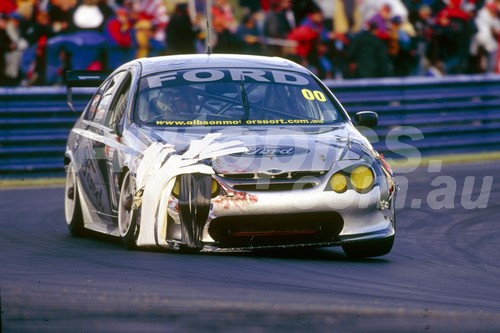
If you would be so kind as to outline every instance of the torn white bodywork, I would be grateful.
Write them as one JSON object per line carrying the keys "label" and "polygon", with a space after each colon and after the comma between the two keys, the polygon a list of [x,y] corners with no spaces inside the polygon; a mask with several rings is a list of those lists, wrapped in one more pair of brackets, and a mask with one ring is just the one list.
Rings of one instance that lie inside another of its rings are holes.
{"label": "torn white bodywork", "polygon": [[214,158],[229,154],[248,152],[247,147],[243,147],[241,141],[233,141],[222,143],[213,143],[220,135],[220,133],[213,133],[200,140],[193,140],[188,150],[182,155],[176,155],[173,146],[154,142],[143,154],[143,158],[137,171],[137,187],[139,191],[143,189],[139,235],[137,241],[137,246],[158,246],[167,247],[166,232],[168,225],[168,202],[177,176],[183,174],[197,173],[204,174],[214,174],[214,168],[199,162],[206,159]]}

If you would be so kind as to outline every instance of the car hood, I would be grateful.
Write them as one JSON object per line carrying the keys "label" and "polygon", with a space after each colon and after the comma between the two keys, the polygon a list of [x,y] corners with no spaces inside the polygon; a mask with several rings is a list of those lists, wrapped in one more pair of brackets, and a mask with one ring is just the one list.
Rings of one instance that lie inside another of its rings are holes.
{"label": "car hood", "polygon": [[211,165],[218,174],[258,173],[277,174],[295,171],[329,171],[333,163],[340,160],[356,160],[368,155],[372,156],[376,154],[368,141],[348,122],[335,127],[309,128],[248,128],[238,127],[219,129],[199,128],[179,129],[137,128],[143,138],[147,137],[148,141],[157,141],[174,145],[179,154],[186,150],[192,140],[200,139],[212,132],[219,132],[223,134],[213,143],[219,143],[236,140],[249,150],[247,152],[217,157]]}

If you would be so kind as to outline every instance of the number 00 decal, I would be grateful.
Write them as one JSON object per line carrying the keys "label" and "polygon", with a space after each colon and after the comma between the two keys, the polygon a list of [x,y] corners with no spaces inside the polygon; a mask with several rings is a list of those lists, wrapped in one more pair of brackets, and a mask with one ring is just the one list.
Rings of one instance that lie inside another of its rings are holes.
{"label": "number 00 decal", "polygon": [[326,102],[326,98],[324,94],[320,91],[316,90],[312,92],[311,90],[307,89],[302,89],[302,93],[305,99],[306,98],[308,100],[315,100],[315,99],[321,102]]}
{"label": "number 00 decal", "polygon": [[313,93],[315,98],[319,101],[322,102],[326,102],[326,98],[324,94],[320,91],[315,90]]}

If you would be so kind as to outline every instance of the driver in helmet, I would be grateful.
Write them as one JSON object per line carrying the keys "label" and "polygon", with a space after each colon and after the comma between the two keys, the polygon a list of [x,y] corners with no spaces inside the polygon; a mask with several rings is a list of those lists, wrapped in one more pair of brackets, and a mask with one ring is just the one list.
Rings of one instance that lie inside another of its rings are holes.
{"label": "driver in helmet", "polygon": [[196,97],[192,93],[192,92],[185,89],[176,89],[168,88],[160,91],[157,97],[153,99],[153,105],[154,111],[157,115],[168,116],[173,116],[177,114],[192,114],[196,112],[194,102]]}

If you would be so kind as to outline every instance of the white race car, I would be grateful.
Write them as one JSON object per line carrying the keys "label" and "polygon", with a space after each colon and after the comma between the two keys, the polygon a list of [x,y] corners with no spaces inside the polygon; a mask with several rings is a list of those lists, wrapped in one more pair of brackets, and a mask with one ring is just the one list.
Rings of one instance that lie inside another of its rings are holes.
{"label": "white race car", "polygon": [[[93,72],[76,72],[68,76],[68,86],[81,86],[102,82],[69,135],[65,158],[67,174],[65,201],[66,221],[72,234],[81,235],[88,229],[120,237],[127,247],[153,247],[195,250],[225,248],[263,248],[341,246],[349,257],[367,257],[387,254],[393,246],[395,231],[394,200],[396,189],[391,169],[354,126],[345,110],[327,87],[307,69],[285,59],[234,55],[187,55],[141,59],[122,65],[103,81]],[[374,127],[379,119],[374,112],[365,111],[355,114],[356,126]]]}

